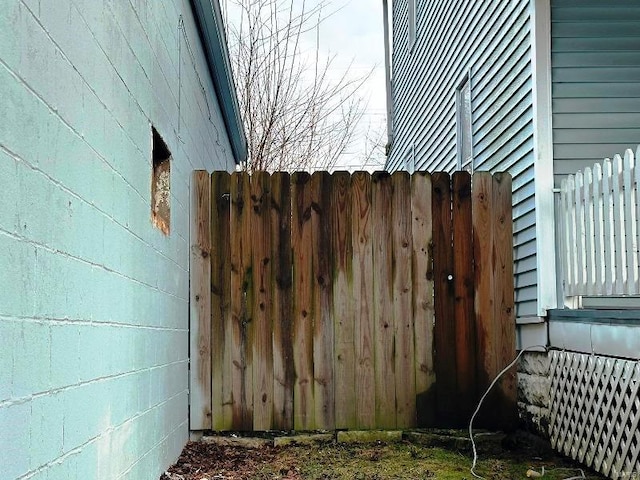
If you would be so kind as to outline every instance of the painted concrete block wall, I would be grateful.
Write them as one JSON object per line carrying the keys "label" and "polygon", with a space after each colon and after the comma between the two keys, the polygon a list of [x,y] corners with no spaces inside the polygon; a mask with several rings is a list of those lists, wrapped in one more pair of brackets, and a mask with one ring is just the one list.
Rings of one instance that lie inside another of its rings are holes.
{"label": "painted concrete block wall", "polygon": [[[234,162],[188,1],[8,0],[0,11],[0,448],[0,478],[4,479],[152,479],[175,460],[188,437],[188,334],[189,182],[192,169],[232,169]],[[152,124],[171,149],[171,232],[167,237],[152,225],[150,217]]]}

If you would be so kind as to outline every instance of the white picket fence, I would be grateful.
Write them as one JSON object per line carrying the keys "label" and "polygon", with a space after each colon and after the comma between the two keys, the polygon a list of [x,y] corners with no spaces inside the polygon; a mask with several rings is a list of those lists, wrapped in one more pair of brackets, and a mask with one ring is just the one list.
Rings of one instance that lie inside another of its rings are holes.
{"label": "white picket fence", "polygon": [[563,266],[563,288],[566,297],[634,295],[640,294],[639,276],[640,210],[640,166],[636,169],[636,158],[640,158],[640,145],[635,154],[629,148],[623,156],[615,155],[613,159],[604,159],[602,165],[596,164],[562,180],[558,218],[560,249]]}

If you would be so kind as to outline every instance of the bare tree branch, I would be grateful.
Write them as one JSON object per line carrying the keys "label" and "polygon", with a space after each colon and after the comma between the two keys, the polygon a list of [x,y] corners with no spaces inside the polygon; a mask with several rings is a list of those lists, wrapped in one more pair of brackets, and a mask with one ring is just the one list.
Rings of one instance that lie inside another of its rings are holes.
{"label": "bare tree branch", "polygon": [[229,0],[239,13],[235,22],[227,24],[233,68],[237,84],[237,90],[248,143],[248,170],[293,170],[313,167],[330,168],[348,147],[367,104],[358,91],[373,72],[355,78],[350,65],[336,76],[334,65],[336,57],[332,55],[322,58],[320,47],[321,23],[336,12],[323,13],[329,4],[321,0],[310,8],[306,1],[284,0]]}

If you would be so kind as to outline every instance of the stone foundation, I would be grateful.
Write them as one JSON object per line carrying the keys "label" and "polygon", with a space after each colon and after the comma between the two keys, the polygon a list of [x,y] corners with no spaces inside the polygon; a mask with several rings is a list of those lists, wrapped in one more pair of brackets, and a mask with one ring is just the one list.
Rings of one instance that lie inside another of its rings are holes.
{"label": "stone foundation", "polygon": [[549,363],[548,353],[544,352],[525,352],[517,364],[518,378],[517,388],[518,392],[518,409],[520,421],[523,427],[538,434],[548,438],[550,392]]}

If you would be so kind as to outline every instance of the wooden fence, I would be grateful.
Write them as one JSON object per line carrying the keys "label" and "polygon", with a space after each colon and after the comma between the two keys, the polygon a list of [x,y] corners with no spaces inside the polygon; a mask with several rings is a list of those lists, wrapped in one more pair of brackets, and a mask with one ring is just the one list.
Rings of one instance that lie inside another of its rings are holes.
{"label": "wooden fence", "polygon": [[559,249],[563,262],[563,287],[566,296],[640,295],[639,273],[640,217],[640,168],[636,167],[633,151],[628,149],[624,156],[616,155],[613,160],[606,158],[602,164],[596,164],[564,179],[561,184],[560,206],[558,218],[560,245]]}
{"label": "wooden fence", "polygon": [[[197,171],[192,186],[191,311],[191,378],[190,421],[192,430],[282,430],[402,428],[421,426],[466,426],[477,400],[491,380],[515,355],[511,201],[511,178],[506,174],[474,173],[472,192],[470,175],[465,172],[428,174],[344,172],[249,174]],[[481,423],[498,428],[513,425],[515,418],[515,372],[508,373],[490,398]]]}

